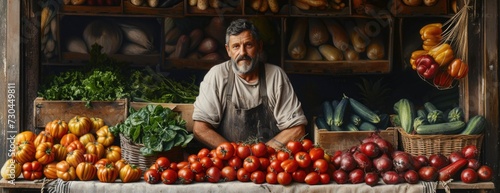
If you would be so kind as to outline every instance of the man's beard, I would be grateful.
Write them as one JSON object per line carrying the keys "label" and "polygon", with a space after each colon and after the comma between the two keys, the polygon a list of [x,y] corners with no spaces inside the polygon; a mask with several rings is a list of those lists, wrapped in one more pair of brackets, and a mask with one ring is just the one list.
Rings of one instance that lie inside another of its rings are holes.
{"label": "man's beard", "polygon": [[[233,70],[238,74],[246,74],[252,71],[256,67],[259,62],[259,56],[257,56],[253,58],[247,55],[243,56],[239,56],[235,59],[231,59]],[[242,60],[246,60],[243,65],[238,65],[238,62]],[[247,62],[250,61],[250,63]]]}

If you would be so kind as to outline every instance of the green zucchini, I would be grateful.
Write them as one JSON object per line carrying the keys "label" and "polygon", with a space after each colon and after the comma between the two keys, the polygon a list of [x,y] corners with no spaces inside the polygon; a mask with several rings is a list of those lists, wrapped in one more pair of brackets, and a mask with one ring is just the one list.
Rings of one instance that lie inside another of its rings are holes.
{"label": "green zucchini", "polygon": [[417,127],[416,130],[417,134],[425,135],[444,134],[454,134],[461,133],[465,127],[466,126],[465,122],[461,121],[455,121],[453,122],[446,122],[442,123],[430,124],[427,125],[423,124]]}
{"label": "green zucchini", "polygon": [[399,110],[397,111],[401,126],[405,131],[407,133],[412,133],[413,129],[413,122],[416,116],[416,111],[412,102],[405,98],[403,98],[394,104],[394,109],[395,109]]}
{"label": "green zucchini", "polygon": [[351,124],[352,122],[355,126],[359,126],[361,123],[362,121],[360,116],[359,118],[359,116],[355,114],[351,114],[350,118]]}
{"label": "green zucchini", "polygon": [[382,113],[384,114],[379,114],[379,116],[381,120],[379,123],[375,124],[376,127],[380,129],[385,130],[389,125],[390,120],[390,116],[388,114]]}
{"label": "green zucchini", "polygon": [[357,128],[361,131],[375,131],[377,129],[376,126],[369,122],[362,122],[360,126]]}
{"label": "green zucchini", "polygon": [[344,96],[334,110],[333,115],[333,124],[331,124],[339,127],[342,126],[344,118],[346,107],[347,107],[349,103],[349,99],[344,95]]}
{"label": "green zucchini", "polygon": [[359,130],[354,124],[350,123],[348,123],[345,127],[346,131],[359,131]]}
{"label": "green zucchini", "polygon": [[324,101],[322,104],[323,112],[325,119],[325,120],[329,127],[330,126],[333,124],[333,110],[330,102],[328,101]]}
{"label": "green zucchini", "polygon": [[472,135],[480,134],[486,127],[487,123],[485,118],[484,117],[480,115],[477,115],[469,119],[465,128],[462,132],[461,134]]}
{"label": "green zucchini", "polygon": [[399,117],[399,115],[395,114],[391,116],[390,117],[391,122],[394,127],[401,127],[401,123]]}
{"label": "green zucchini", "polygon": [[424,105],[424,107],[428,113],[427,114],[427,120],[429,123],[430,124],[440,123],[444,122],[444,113],[440,110],[435,107],[431,102],[425,102]]}
{"label": "green zucchini", "polygon": [[356,100],[352,98],[349,98],[348,97],[351,108],[355,114],[356,113],[359,116],[365,121],[367,121],[375,124],[380,122],[380,117],[375,113],[367,107],[361,103]]}
{"label": "green zucchini", "polygon": [[464,114],[463,110],[459,107],[455,107],[449,111],[448,114],[447,119],[448,117],[448,122],[457,121],[463,121]]}
{"label": "green zucchini", "polygon": [[315,121],[316,125],[318,129],[325,129],[330,130],[330,126],[328,126],[324,117],[317,117]]}
{"label": "green zucchini", "polygon": [[426,119],[427,115],[424,109],[418,109],[417,111],[417,115],[416,113],[417,117],[420,116],[425,117]]}
{"label": "green zucchini", "polygon": [[418,116],[414,119],[413,124],[413,129],[415,129],[419,126],[423,124],[430,124],[427,121],[426,117],[422,116]]}
{"label": "green zucchini", "polygon": [[334,109],[335,109],[339,103],[339,100],[332,100],[331,105],[333,110]]}
{"label": "green zucchini", "polygon": [[331,125],[330,127],[330,131],[341,131],[344,130],[340,127],[335,125]]}

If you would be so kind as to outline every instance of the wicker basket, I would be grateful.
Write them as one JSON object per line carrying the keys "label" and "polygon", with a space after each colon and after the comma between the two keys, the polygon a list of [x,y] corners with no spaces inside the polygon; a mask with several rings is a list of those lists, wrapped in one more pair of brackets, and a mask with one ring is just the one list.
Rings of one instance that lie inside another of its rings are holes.
{"label": "wicker basket", "polygon": [[459,151],[467,145],[476,145],[480,153],[483,137],[483,135],[431,135],[412,135],[405,132],[402,128],[398,128],[401,137],[401,141],[403,146],[404,151],[409,153],[413,155],[422,155],[429,156],[433,154],[440,153],[446,156],[450,155],[453,151]]}
{"label": "wicker basket", "polygon": [[121,155],[122,159],[125,159],[129,163],[134,164],[140,168],[144,172],[155,162],[158,157],[162,156],[167,157],[170,161],[175,162],[181,162],[184,158],[183,154],[184,154],[182,147],[178,146],[174,147],[168,151],[159,153],[159,154],[152,156],[144,156],[140,151],[141,147],[145,146],[142,144],[136,144],[132,142],[126,137],[120,133],[120,137]]}

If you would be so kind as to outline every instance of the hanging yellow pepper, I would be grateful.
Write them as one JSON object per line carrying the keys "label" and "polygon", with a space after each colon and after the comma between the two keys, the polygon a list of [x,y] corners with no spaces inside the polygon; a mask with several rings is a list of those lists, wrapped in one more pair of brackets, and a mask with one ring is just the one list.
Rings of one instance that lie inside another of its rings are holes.
{"label": "hanging yellow pepper", "polygon": [[429,50],[428,54],[431,55],[440,66],[445,66],[449,64],[454,58],[454,54],[452,49],[450,45],[447,42],[436,47],[434,47],[430,50]]}
{"label": "hanging yellow pepper", "polygon": [[425,50],[417,50],[413,51],[411,55],[410,62],[411,65],[413,70],[416,70],[417,66],[416,62],[415,64],[416,59],[420,56],[429,53]]}
{"label": "hanging yellow pepper", "polygon": [[440,23],[432,23],[426,25],[420,29],[420,31],[421,39],[424,41],[422,46],[424,50],[429,50],[433,47],[439,44],[442,39],[441,32],[442,34],[442,28],[441,30],[442,24]]}

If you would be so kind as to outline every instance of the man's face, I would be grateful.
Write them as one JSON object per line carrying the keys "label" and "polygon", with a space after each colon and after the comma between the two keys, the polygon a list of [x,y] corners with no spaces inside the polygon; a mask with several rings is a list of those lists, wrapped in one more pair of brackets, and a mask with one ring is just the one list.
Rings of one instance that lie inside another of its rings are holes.
{"label": "man's face", "polygon": [[258,54],[260,51],[260,44],[252,37],[251,32],[247,30],[237,35],[230,36],[229,39],[228,44],[226,44],[226,49],[228,54],[236,68],[239,74],[245,74],[251,72],[255,67],[258,62]]}

